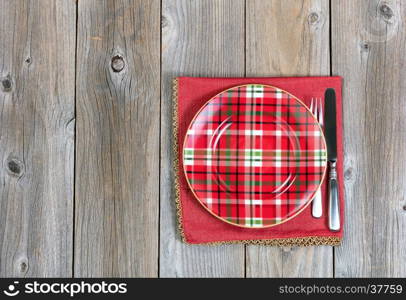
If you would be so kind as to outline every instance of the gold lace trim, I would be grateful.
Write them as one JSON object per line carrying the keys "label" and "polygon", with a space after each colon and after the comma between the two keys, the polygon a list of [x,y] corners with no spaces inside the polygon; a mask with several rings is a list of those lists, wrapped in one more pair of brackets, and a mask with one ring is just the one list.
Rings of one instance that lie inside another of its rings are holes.
{"label": "gold lace trim", "polygon": [[183,242],[187,243],[183,227],[182,215],[182,211],[180,197],[180,193],[179,170],[179,161],[178,138],[178,80],[177,78],[173,80],[173,91],[172,96],[173,104],[172,102],[173,108],[173,151],[174,159],[173,157],[174,170],[175,174],[174,175],[174,180],[175,196],[177,216],[178,225],[178,229],[182,238]]}
{"label": "gold lace trim", "polygon": [[[324,237],[318,236],[311,236],[309,237],[288,238],[284,238],[249,240],[220,241],[216,242],[198,243],[200,244],[216,246],[219,245],[235,244],[256,245],[276,246],[281,247],[287,247],[302,246],[300,247],[309,246],[320,246],[324,245],[333,246],[337,246],[341,244],[341,237],[331,236]],[[183,237],[183,241],[188,244],[193,244],[188,242]]]}
{"label": "gold lace trim", "polygon": [[[263,245],[284,247],[301,246],[316,246],[323,245],[338,246],[341,242],[341,237],[331,236],[321,237],[323,236],[312,236],[308,237],[286,238],[265,239],[249,240],[218,241],[216,242],[198,243],[201,244],[210,245],[217,246],[215,245],[235,244],[258,245]],[[175,198],[177,214],[178,228],[183,242],[187,244],[192,244],[187,241],[184,231],[182,217],[182,210],[180,198],[179,164],[178,131],[178,90],[179,84],[177,78],[173,80],[173,91],[172,95],[173,105],[173,151],[174,159],[173,157],[174,177]]]}

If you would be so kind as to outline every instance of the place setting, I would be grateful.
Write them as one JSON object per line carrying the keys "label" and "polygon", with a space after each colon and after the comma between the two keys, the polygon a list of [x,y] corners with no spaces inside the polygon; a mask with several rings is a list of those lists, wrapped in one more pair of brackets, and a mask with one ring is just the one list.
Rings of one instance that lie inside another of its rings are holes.
{"label": "place setting", "polygon": [[174,156],[176,203],[180,233],[184,242],[192,244],[219,244],[236,243],[286,246],[339,245],[342,239],[344,201],[343,184],[343,170],[341,77],[237,78],[211,78],[179,77],[174,80],[173,104],[174,108]]}

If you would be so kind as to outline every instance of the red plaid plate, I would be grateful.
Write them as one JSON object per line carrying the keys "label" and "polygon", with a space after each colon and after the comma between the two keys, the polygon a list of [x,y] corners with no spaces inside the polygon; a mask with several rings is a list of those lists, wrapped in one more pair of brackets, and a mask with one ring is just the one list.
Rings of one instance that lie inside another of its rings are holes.
{"label": "red plaid plate", "polygon": [[192,121],[188,129],[183,146],[183,165],[188,184],[198,201],[213,215],[226,222],[240,227],[257,228],[268,227],[283,223],[297,215],[311,202],[325,175],[327,163],[326,146],[323,133],[316,119],[302,102],[292,95],[275,87],[257,84],[250,84],[231,88],[222,92],[211,99],[201,108]]}

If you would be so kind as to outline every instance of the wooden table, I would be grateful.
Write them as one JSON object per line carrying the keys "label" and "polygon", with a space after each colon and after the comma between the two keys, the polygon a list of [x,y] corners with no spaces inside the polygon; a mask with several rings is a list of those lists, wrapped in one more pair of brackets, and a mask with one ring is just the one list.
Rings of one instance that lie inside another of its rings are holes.
{"label": "wooden table", "polygon": [[[110,1],[88,0],[46,0],[34,1],[0,0],[0,276],[60,276],[211,277],[406,276],[406,96],[406,4],[400,0],[193,0],[124,0]],[[182,243],[177,232],[174,208],[171,124],[171,81],[178,75],[199,76],[273,76],[340,75],[344,78],[345,168],[346,219],[344,240],[341,247],[277,248],[261,246],[190,246]]]}

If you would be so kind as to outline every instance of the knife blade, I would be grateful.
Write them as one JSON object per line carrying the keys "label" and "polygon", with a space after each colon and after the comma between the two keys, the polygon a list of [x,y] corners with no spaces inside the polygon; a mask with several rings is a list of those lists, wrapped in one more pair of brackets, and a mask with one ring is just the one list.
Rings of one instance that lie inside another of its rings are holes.
{"label": "knife blade", "polygon": [[337,161],[337,148],[336,125],[336,99],[335,90],[329,87],[325,92],[325,133],[327,145],[327,153],[329,161]]}
{"label": "knife blade", "polygon": [[340,218],[339,197],[337,175],[336,167],[337,159],[337,136],[336,113],[336,99],[335,90],[331,88],[327,88],[325,92],[325,134],[327,146],[327,155],[330,169],[329,176],[328,193],[329,191],[329,229],[332,231],[340,231]]}

